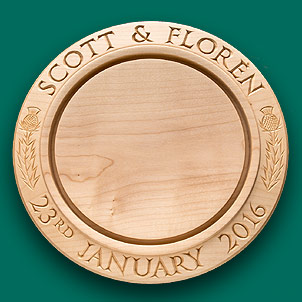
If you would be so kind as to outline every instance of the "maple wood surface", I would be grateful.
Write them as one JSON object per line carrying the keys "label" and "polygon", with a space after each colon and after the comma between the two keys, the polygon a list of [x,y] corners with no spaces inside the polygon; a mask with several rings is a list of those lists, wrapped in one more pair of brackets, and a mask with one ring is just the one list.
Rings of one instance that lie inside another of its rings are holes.
{"label": "maple wood surface", "polygon": [[70,198],[83,213],[96,223],[114,232],[131,237],[152,239],[169,237],[186,232],[204,223],[222,207],[230,197],[239,180],[243,168],[245,145],[241,123],[235,108],[222,90],[206,76],[191,68],[178,63],[155,59],[141,59],[141,60],[119,64],[96,75],[77,91],[66,107],[59,123],[55,144],[55,155],[59,176],[66,191]]}

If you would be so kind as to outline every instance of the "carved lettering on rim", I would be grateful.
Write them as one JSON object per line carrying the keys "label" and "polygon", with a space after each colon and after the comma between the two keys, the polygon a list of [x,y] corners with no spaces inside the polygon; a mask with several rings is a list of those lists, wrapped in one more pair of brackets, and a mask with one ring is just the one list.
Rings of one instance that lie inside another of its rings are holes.
{"label": "carved lettering on rim", "polygon": [[127,274],[131,274],[143,278],[157,278],[174,276],[176,274],[181,274],[186,271],[193,271],[203,267],[201,256],[202,246],[193,249],[188,252],[185,252],[177,255],[167,256],[146,257],[140,256],[141,257],[133,256],[127,256],[92,243],[88,240],[86,246],[77,254],[80,260],[90,264],[98,269],[109,272],[118,273],[124,276]]}

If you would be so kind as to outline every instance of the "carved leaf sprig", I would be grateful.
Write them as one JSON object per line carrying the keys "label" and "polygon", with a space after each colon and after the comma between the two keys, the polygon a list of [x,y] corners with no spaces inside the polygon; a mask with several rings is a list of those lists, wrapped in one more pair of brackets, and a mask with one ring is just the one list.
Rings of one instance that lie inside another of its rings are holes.
{"label": "carved leaf sprig", "polygon": [[36,151],[35,144],[36,140],[32,138],[33,132],[26,131],[23,137],[19,139],[19,144],[17,152],[18,158],[18,166],[20,170],[22,175],[22,179],[29,188],[33,190],[36,184],[39,179],[40,175],[37,175],[36,155]]}
{"label": "carved leaf sprig", "polygon": [[266,141],[266,162],[263,167],[264,175],[261,177],[265,186],[268,191],[272,189],[280,180],[280,175],[284,166],[283,161],[284,155],[284,151],[282,143],[282,138],[279,138],[275,132],[269,132],[269,140]]}

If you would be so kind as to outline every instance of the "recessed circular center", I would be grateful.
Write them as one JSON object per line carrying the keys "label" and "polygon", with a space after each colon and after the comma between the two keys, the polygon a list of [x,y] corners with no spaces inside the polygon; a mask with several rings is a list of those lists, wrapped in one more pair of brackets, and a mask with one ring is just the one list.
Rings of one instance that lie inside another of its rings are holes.
{"label": "recessed circular center", "polygon": [[219,86],[202,72],[181,63],[162,59],[138,59],[117,64],[98,73],[83,84],[72,97],[65,108],[58,125],[55,142],[55,159],[59,178],[69,199],[85,219],[93,224],[117,236],[131,237],[140,240],[156,240],[179,236],[203,225],[208,227],[231,199],[242,173],[245,157],[245,140],[240,118],[231,100]]}

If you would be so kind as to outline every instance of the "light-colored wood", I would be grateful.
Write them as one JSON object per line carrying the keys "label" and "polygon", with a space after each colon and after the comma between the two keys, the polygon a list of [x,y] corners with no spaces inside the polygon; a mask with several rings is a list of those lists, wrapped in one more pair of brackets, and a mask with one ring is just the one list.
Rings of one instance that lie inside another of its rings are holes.
{"label": "light-colored wood", "polygon": [[67,49],[48,66],[34,84],[22,107],[16,128],[13,153],[16,178],[22,199],[31,217],[46,238],[61,252],[80,265],[96,273],[119,280],[141,283],[159,283],[177,281],[201,274],[220,265],[238,253],[255,237],[265,224],[273,211],[281,193],[287,169],[288,149],[285,123],[276,98],[262,75],[244,56],[228,44],[205,32],[178,24],[159,22],[141,22],[117,26],[93,34]]}

